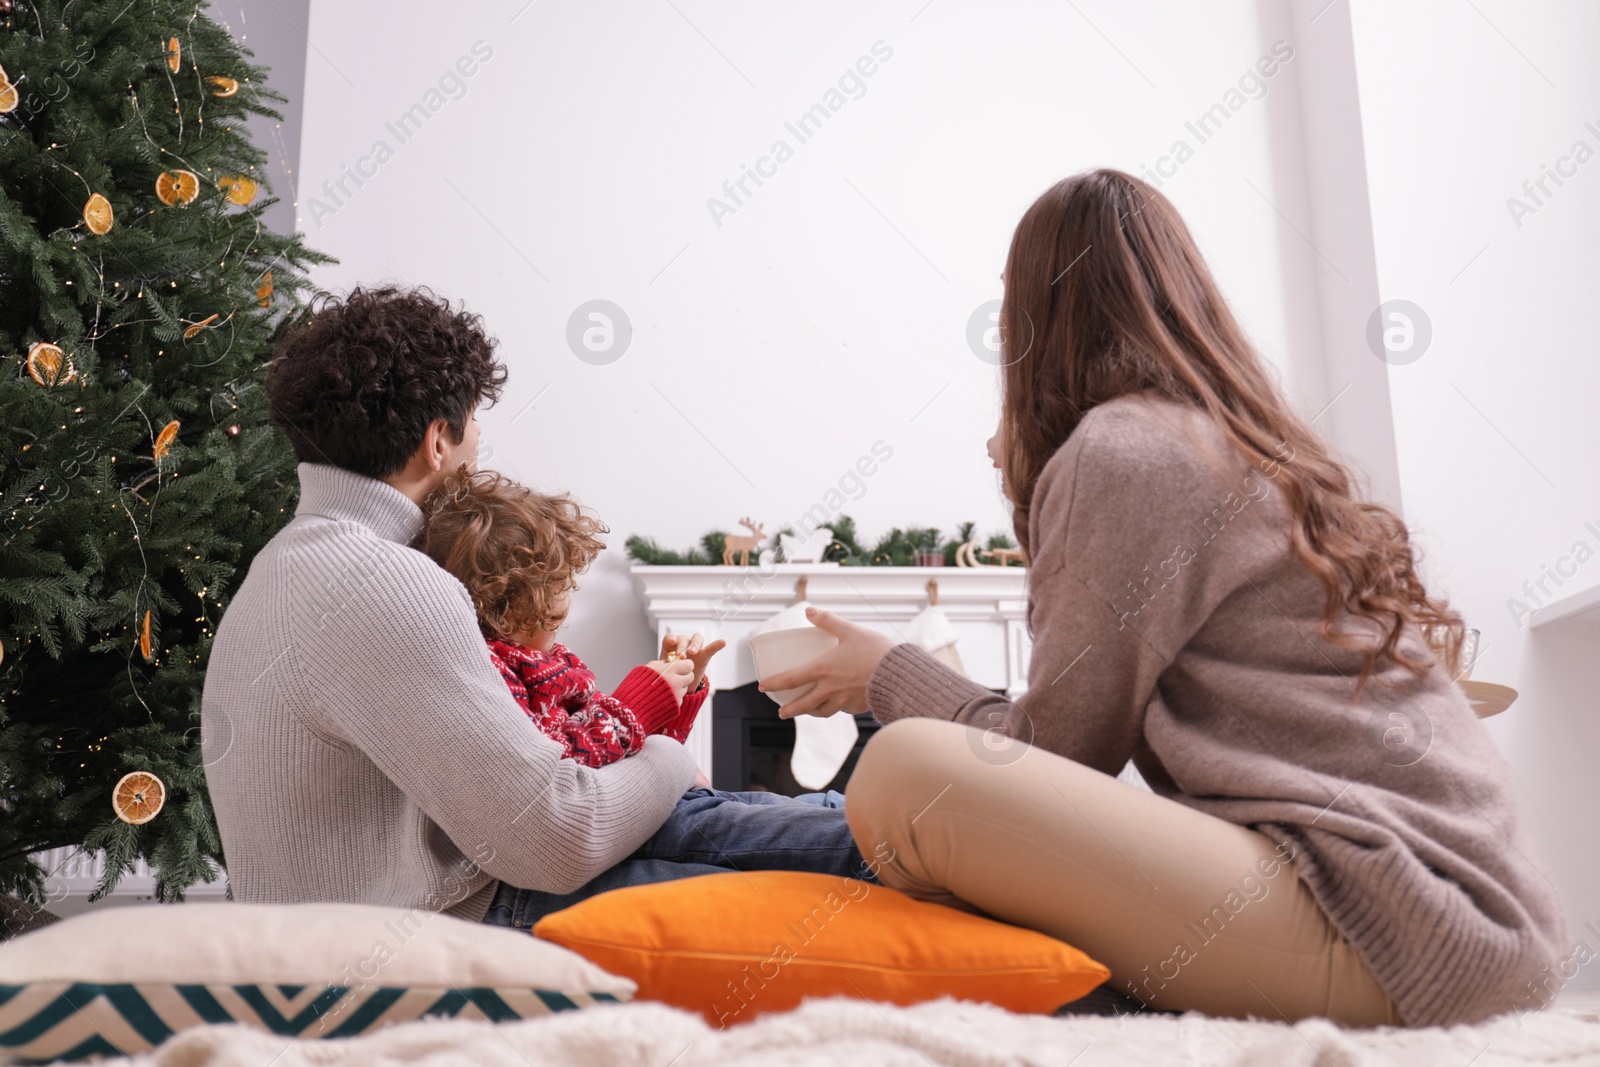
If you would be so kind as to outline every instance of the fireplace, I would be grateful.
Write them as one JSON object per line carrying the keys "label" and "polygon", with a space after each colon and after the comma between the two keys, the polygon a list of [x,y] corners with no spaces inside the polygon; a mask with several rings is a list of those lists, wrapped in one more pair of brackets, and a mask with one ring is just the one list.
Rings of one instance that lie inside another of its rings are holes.
{"label": "fireplace", "polygon": [[[791,796],[811,791],[795,782],[788,768],[796,733],[794,721],[778,717],[778,704],[751,683],[712,694],[712,785],[718,789],[733,791],[769,791]],[[824,788],[843,791],[865,744],[880,727],[870,714],[855,715],[860,736],[836,777]]]}
{"label": "fireplace", "polygon": [[[782,793],[804,792],[788,776],[787,763],[794,736],[793,723],[778,719],[776,704],[755,688],[755,671],[747,639],[750,630],[800,598],[883,633],[903,639],[899,627],[928,605],[936,581],[939,608],[950,618],[958,637],[960,655],[972,680],[1014,699],[1026,691],[1031,642],[1024,623],[1026,571],[1018,567],[842,567],[837,564],[773,564],[747,568],[722,566],[656,566],[636,564],[631,569],[657,642],[669,632],[725,637],[729,646],[712,660],[706,674],[715,688],[710,709],[703,709],[685,745],[716,787],[732,790],[767,789]],[[869,716],[857,716],[861,732],[856,751],[878,727]],[[856,760],[850,757],[831,787],[841,788]]]}

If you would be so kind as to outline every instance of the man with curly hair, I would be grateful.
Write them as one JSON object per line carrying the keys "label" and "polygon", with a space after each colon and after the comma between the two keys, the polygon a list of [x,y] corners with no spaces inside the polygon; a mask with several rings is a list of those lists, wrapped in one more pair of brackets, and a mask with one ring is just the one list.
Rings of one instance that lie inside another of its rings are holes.
{"label": "man with curly hair", "polygon": [[[274,420],[286,432],[300,462],[301,495],[294,519],[257,555],[217,629],[202,701],[203,753],[234,895],[245,902],[340,901],[440,910],[468,919],[525,924],[564,901],[612,887],[725,869],[644,852],[698,776],[690,754],[672,736],[651,735],[631,757],[599,768],[571,759],[524,714],[489,658],[472,602],[460,582],[410,545],[422,526],[421,502],[455,470],[476,468],[478,406],[496,401],[507,377],[480,319],[427,292],[358,288],[342,300],[326,299],[279,347],[265,380]],[[516,914],[490,915],[497,899]],[[837,828],[854,854],[840,811]]]}

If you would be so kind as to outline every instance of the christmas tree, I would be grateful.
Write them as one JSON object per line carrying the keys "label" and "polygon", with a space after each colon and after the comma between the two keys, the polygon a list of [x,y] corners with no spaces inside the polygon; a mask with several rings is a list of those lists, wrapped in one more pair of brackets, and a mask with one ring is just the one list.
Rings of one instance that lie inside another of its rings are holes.
{"label": "christmas tree", "polygon": [[328,260],[259,222],[271,199],[262,172],[266,157],[245,134],[248,115],[278,117],[261,67],[197,3],[0,0],[0,434],[5,458],[0,483],[0,890],[39,899],[44,874],[29,855],[52,846],[78,846],[106,855],[105,892],[140,857],[151,862],[163,900],[218,874],[223,859],[200,760],[200,692],[213,629],[254,553],[291,516],[297,490],[292,452],[269,421],[261,380],[275,334],[299,311],[307,266]]}

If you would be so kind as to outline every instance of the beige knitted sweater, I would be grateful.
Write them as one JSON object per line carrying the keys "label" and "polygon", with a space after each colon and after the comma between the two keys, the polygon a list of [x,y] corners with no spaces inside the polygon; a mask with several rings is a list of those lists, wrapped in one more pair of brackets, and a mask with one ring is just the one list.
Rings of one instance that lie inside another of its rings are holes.
{"label": "beige knitted sweater", "polygon": [[[1559,977],[1558,962],[1569,947],[1560,899],[1516,808],[1508,766],[1441,665],[1418,677],[1395,665],[1384,669],[1355,697],[1363,657],[1319,637],[1323,589],[1291,552],[1276,463],[1250,464],[1227,446],[1219,430],[1197,411],[1154,398],[1124,397],[1093,409],[1041,473],[1031,517],[1030,623],[1034,637],[1028,692],[1015,704],[953,673],[911,644],[896,645],[870,679],[868,696],[877,719],[930,716],[994,727],[1113,775],[1130,759],[1157,793],[1295,846],[1297,872],[1412,1025],[1448,1024],[1538,1004]],[[1416,657],[1429,655],[1420,633],[1411,632],[1402,646]],[[1280,451],[1292,464],[1292,441]]]}
{"label": "beige knitted sweater", "polygon": [[259,553],[220,622],[208,666],[202,706],[203,756],[235,898],[250,902],[337,901],[421,908],[479,921],[487,910],[497,878],[533,890],[569,892],[632,852],[662,824],[696,773],[689,753],[669,737],[650,737],[639,754],[597,770],[567,758],[518,706],[491,662],[465,588],[426,556],[406,546],[423,521],[417,504],[385,483],[322,464],[300,464],[301,496],[294,519]]}

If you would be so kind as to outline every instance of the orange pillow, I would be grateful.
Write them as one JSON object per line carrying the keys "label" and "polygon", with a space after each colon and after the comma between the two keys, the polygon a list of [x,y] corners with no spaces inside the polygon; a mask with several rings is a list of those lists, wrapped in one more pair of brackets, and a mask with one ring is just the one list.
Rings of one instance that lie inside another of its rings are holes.
{"label": "orange pillow", "polygon": [[714,1026],[723,1027],[765,1012],[790,1010],[808,996],[845,995],[906,1005],[946,996],[992,1003],[1016,1012],[1047,1013],[1086,994],[1109,978],[1109,969],[1075,948],[1043,934],[910,897],[883,886],[830,875],[781,871],[707,875],[609,891],[539,920],[532,931],[639,985],[636,999],[659,1001],[700,1013]]}

